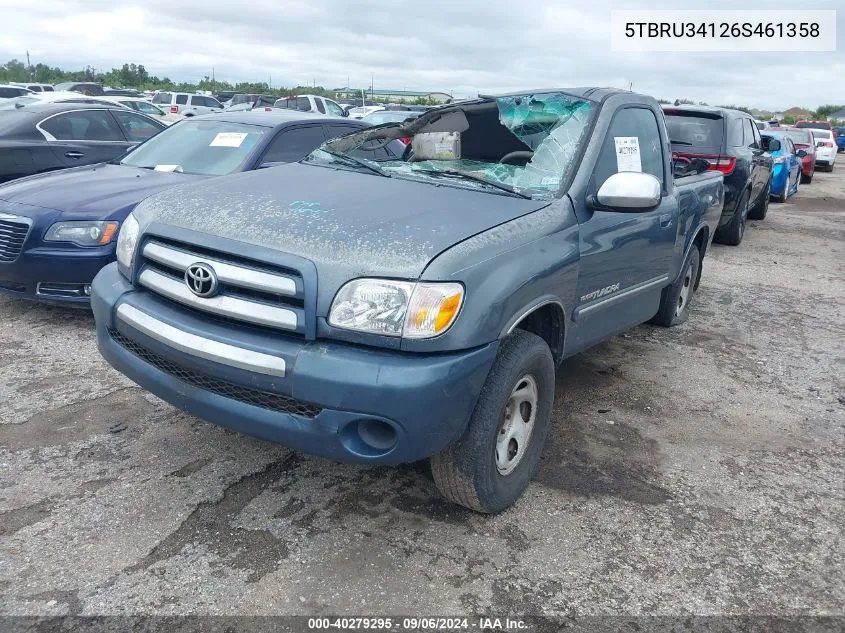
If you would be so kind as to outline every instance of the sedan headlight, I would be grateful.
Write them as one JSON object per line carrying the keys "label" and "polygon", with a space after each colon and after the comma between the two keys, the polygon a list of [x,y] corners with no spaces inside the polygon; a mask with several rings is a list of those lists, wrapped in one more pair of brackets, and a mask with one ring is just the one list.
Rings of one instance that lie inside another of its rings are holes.
{"label": "sedan headlight", "polygon": [[785,156],[778,156],[780,157],[775,157],[773,161],[774,164],[782,164],[786,163],[787,159]]}
{"label": "sedan headlight", "polygon": [[132,214],[128,215],[119,234],[116,250],[116,255],[118,263],[125,269],[131,269],[133,263],[134,255],[140,231],[140,225]]}
{"label": "sedan headlight", "polygon": [[92,246],[105,245],[111,242],[117,234],[119,223],[111,221],[70,221],[55,223],[50,227],[44,237],[44,241],[51,241],[70,242],[79,246],[88,247]]}
{"label": "sedan headlight", "polygon": [[340,328],[397,337],[416,338],[430,338],[443,333],[451,326],[458,314],[464,295],[462,284],[452,282],[436,283],[421,283],[376,279],[359,279],[347,283],[340,290],[333,301],[328,320],[330,325]]}

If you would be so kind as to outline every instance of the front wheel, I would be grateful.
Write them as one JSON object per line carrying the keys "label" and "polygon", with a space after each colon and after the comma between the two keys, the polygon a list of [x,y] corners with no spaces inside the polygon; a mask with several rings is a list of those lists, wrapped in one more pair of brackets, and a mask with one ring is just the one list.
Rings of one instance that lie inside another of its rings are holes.
{"label": "front wheel", "polygon": [[760,198],[753,208],[749,211],[748,218],[756,220],[762,220],[766,217],[768,209],[771,192],[771,178],[770,178]]}
{"label": "front wheel", "polygon": [[746,189],[737,203],[734,216],[728,224],[722,228],[717,230],[714,236],[714,240],[722,244],[736,246],[741,243],[744,235],[747,220],[749,197],[749,193]]}
{"label": "front wheel", "polygon": [[550,423],[554,395],[555,367],[550,349],[543,339],[532,333],[517,330],[501,342],[498,352],[465,433],[457,442],[431,458],[430,463],[435,484],[443,496],[450,501],[482,513],[496,513],[512,505],[526,489],[537,470]]}

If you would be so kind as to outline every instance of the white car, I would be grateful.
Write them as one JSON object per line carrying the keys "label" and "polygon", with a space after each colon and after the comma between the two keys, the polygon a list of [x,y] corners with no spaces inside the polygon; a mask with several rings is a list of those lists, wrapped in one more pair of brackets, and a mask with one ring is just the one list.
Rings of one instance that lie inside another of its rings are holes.
{"label": "white car", "polygon": [[164,110],[144,99],[139,97],[119,96],[106,96],[96,98],[102,100],[106,100],[111,102],[131,109],[159,120],[168,125],[169,125],[184,118],[184,116],[179,114],[172,114]]}
{"label": "white car", "polygon": [[359,106],[348,109],[348,117],[356,119],[361,119],[370,114],[374,112],[380,111],[386,109],[382,106]]}
{"label": "white car", "polygon": [[346,116],[344,110],[337,102],[318,95],[299,95],[291,97],[283,98],[279,99],[275,102],[273,107],[278,108],[332,115],[333,116]]}
{"label": "white car", "polygon": [[0,84],[0,99],[11,99],[27,95],[32,94],[30,90],[21,86],[6,84]]}
{"label": "white car", "polygon": [[187,93],[173,92],[159,92],[154,95],[151,102],[156,105],[164,109],[171,114],[177,114],[187,117],[204,114],[214,113],[223,111],[223,105],[213,97],[204,95]]}
{"label": "white car", "polygon": [[816,155],[815,162],[817,166],[822,166],[826,167],[828,171],[832,171],[836,158],[838,149],[832,131],[820,129],[811,129],[816,145]]}
{"label": "white car", "polygon": [[25,106],[32,103],[82,103],[100,105],[114,105],[115,101],[110,101],[108,97],[87,96],[77,92],[65,91],[54,91],[52,92],[28,92],[24,95],[4,100],[0,100],[2,104],[2,109],[11,109]]}
{"label": "white car", "polygon": [[54,91],[54,87],[50,84],[32,83],[13,82],[12,85],[13,85],[25,88],[33,92],[50,92]]}

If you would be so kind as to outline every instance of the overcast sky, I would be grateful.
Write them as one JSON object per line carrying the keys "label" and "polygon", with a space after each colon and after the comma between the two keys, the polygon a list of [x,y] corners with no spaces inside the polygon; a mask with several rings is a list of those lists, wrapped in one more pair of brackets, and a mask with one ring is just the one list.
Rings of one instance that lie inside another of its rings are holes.
{"label": "overcast sky", "polygon": [[[581,85],[634,86],[634,90],[665,98],[689,98],[715,104],[732,104],[781,109],[798,104],[813,108],[824,103],[845,103],[844,7],[837,13],[838,51],[826,53],[613,53],[609,45],[610,8],[759,8],[761,4],[709,0],[704,6],[699,2],[611,2],[604,0],[331,0],[0,0],[0,63],[12,58],[24,60],[28,49],[32,61],[74,70],[89,65],[103,71],[127,62],[143,63],[151,74],[194,82],[207,74],[228,81],[271,81],[275,87],[315,83],[326,87],[369,86],[372,72],[376,88],[441,91],[462,97],[484,92]],[[793,2],[769,0],[765,7],[835,9],[839,1]]]}

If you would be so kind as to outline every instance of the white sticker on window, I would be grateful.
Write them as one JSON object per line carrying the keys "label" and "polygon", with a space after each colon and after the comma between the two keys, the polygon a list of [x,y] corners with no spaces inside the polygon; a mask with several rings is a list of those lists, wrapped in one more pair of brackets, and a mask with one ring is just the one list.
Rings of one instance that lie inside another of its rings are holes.
{"label": "white sticker on window", "polygon": [[617,172],[642,172],[641,158],[638,137],[614,137],[616,150],[617,168]]}
{"label": "white sticker on window", "polygon": [[161,164],[154,166],[154,171],[166,172],[170,172],[181,171],[181,166],[177,164],[178,165],[174,165]]}
{"label": "white sticker on window", "polygon": [[243,142],[248,135],[247,133],[222,132],[217,134],[210,144],[211,147],[240,147]]}

